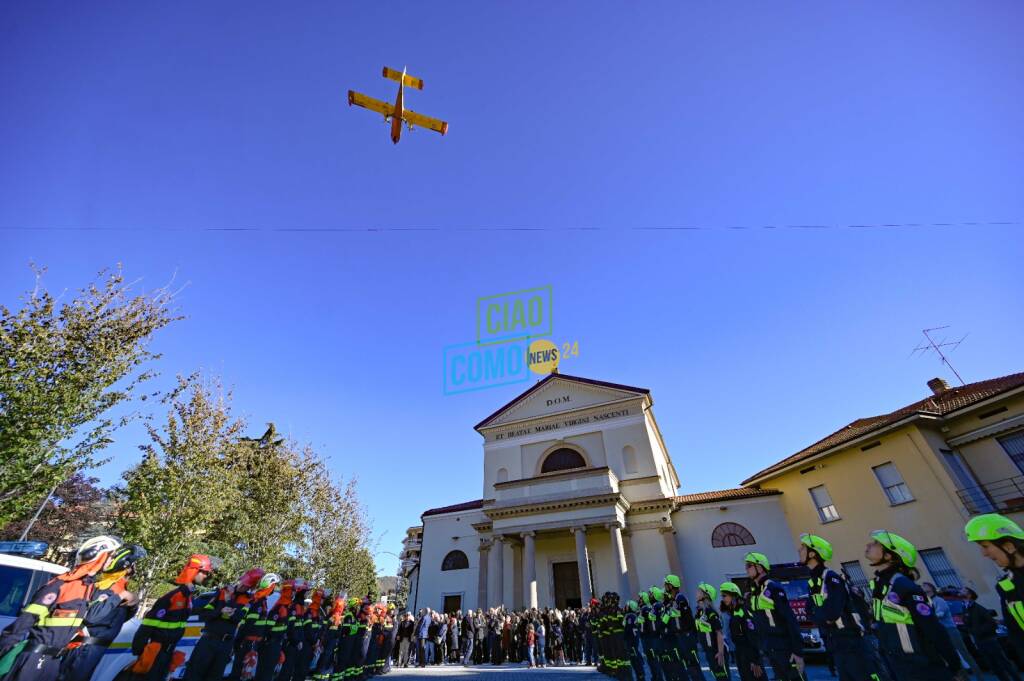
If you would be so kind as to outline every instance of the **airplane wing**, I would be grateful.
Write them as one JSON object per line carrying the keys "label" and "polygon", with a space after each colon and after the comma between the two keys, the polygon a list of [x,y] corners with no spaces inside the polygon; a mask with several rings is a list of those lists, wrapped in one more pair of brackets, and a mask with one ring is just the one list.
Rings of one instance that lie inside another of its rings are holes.
{"label": "airplane wing", "polygon": [[414,88],[418,90],[423,90],[423,80],[410,75],[405,74],[403,80],[403,73],[389,68],[385,66],[383,69],[383,77],[388,78],[397,82],[404,82],[405,86]]}
{"label": "airplane wing", "polygon": [[412,125],[430,129],[445,135],[448,129],[448,123],[440,120],[428,117],[406,109],[403,112],[403,119]]}
{"label": "airplane wing", "polygon": [[387,118],[394,114],[394,105],[373,98],[351,90],[349,90],[348,97],[349,105],[355,104],[381,114]]}

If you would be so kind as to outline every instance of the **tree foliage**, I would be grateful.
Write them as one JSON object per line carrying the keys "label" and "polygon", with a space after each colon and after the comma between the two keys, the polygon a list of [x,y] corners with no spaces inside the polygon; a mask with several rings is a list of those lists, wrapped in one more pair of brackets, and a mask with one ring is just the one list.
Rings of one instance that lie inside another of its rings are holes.
{"label": "tree foliage", "polygon": [[102,451],[111,441],[112,433],[132,416],[129,412],[116,417],[117,407],[127,402],[154,373],[145,365],[157,356],[148,349],[152,335],[175,319],[168,307],[171,295],[164,289],[134,295],[119,270],[100,273],[96,280],[64,304],[38,286],[42,271],[37,271],[37,287],[24,297],[24,305],[16,312],[0,304],[0,506],[0,526],[29,517],[53,489],[79,471],[98,465]]}
{"label": "tree foliage", "polygon": [[369,528],[353,480],[342,486],[336,485],[322,460],[309,447],[301,448],[279,436],[272,423],[260,438],[243,437],[244,422],[232,416],[229,401],[216,386],[193,378],[180,380],[178,388],[168,399],[172,409],[162,428],[150,427],[151,444],[145,445],[143,461],[124,474],[124,485],[117,490],[120,506],[118,528],[126,540],[144,545],[151,555],[139,572],[140,588],[155,591],[174,576],[186,557],[192,553],[207,553],[223,560],[226,579],[256,565],[289,577],[304,577],[319,585],[362,595],[375,591],[375,565],[366,544]]}
{"label": "tree foliage", "polygon": [[[57,486],[33,525],[28,536],[31,540],[44,541],[50,544],[44,560],[61,563],[66,563],[69,556],[86,536],[101,532],[111,521],[106,491],[97,486],[98,479],[77,473]],[[31,521],[30,517],[7,524],[0,532],[0,540],[17,540]]]}
{"label": "tree foliage", "polygon": [[219,544],[210,528],[235,503],[237,491],[230,464],[234,446],[244,424],[231,415],[227,398],[220,393],[219,386],[196,379],[179,377],[177,389],[166,398],[171,407],[162,428],[147,423],[150,442],[142,446],[143,460],[122,475],[126,484],[116,492],[119,500],[118,528],[125,540],[145,546],[150,555],[136,575],[142,590],[146,591],[173,578],[191,553],[214,553]]}

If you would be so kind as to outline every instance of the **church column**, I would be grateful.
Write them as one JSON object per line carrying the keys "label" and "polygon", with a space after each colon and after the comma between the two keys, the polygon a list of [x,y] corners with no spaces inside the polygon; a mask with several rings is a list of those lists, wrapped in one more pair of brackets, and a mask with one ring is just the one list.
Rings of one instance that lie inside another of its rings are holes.
{"label": "church column", "polygon": [[671,573],[679,577],[685,590],[686,585],[682,571],[682,567],[674,528],[672,526],[659,528],[665,544],[665,548]]}
{"label": "church column", "polygon": [[514,609],[519,610],[523,608],[523,543],[520,539],[507,538],[512,547],[512,566],[513,570],[512,581],[512,601]]}
{"label": "church column", "polygon": [[505,542],[503,536],[499,535],[494,537],[493,551],[495,563],[495,595],[491,600],[489,605],[500,606],[505,603],[504,594],[504,546]]}
{"label": "church column", "polygon": [[523,586],[523,591],[524,607],[529,608],[536,608],[538,603],[537,592],[535,554],[535,533],[532,531],[522,533],[524,543],[523,550],[523,573],[524,577]]}
{"label": "church column", "polygon": [[627,527],[622,530],[623,543],[626,560],[630,593],[634,595],[640,592],[638,577],[639,573],[636,566],[635,555],[632,546],[632,531]]}
{"label": "church column", "polygon": [[478,608],[484,608],[488,607],[487,599],[488,593],[488,562],[491,540],[481,538],[479,548],[478,591]]}
{"label": "church column", "polygon": [[618,522],[614,522],[609,524],[613,554],[614,559],[613,563],[616,576],[616,586],[621,598],[625,598],[629,593],[628,572],[623,544],[623,540],[620,526]]}
{"label": "church column", "polygon": [[583,526],[570,528],[575,537],[581,599],[583,605],[587,605],[593,595],[593,590],[590,576],[589,563],[589,557],[586,542],[586,530]]}

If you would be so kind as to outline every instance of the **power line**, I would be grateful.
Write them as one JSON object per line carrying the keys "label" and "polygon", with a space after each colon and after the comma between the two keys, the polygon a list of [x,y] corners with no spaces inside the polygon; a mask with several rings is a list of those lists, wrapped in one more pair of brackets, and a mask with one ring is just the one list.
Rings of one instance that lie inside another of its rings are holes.
{"label": "power line", "polygon": [[807,224],[783,225],[688,225],[596,227],[506,226],[479,226],[475,227],[459,226],[419,226],[397,227],[374,226],[332,227],[155,227],[134,228],[130,227],[97,227],[75,226],[53,227],[0,226],[0,231],[40,231],[151,232],[297,232],[355,233],[362,232],[521,232],[566,231],[598,231],[615,232],[638,231],[730,231],[781,230],[840,230],[954,227],[1017,226],[1024,224],[1020,221],[978,221],[970,222],[892,223],[868,224]]}

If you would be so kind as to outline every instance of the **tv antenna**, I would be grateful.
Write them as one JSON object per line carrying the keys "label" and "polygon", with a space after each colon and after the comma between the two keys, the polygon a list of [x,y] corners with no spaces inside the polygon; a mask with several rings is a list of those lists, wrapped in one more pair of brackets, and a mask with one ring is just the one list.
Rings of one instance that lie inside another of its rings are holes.
{"label": "tv antenna", "polygon": [[965,385],[965,383],[959,374],[952,365],[944,352],[941,348],[950,348],[949,352],[955,350],[966,338],[970,334],[966,334],[957,341],[947,341],[946,336],[937,342],[933,338],[930,332],[948,329],[948,326],[935,327],[922,330],[927,342],[921,344],[912,350],[910,357],[919,352],[923,355],[933,351],[938,355],[942,363],[946,365],[960,381],[961,385]]}

